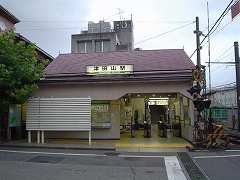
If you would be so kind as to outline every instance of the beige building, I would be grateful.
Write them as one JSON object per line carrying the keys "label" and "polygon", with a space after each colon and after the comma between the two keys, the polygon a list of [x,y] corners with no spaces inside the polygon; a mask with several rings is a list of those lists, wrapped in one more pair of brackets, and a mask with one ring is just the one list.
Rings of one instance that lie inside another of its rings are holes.
{"label": "beige building", "polygon": [[[182,138],[183,137],[191,141],[192,137],[192,128],[194,115],[193,112],[193,104],[187,91],[192,85],[192,69],[194,69],[194,65],[183,49],[166,49],[164,50],[147,50],[82,54],[78,53],[70,54],[61,54],[53,61],[48,66],[45,70],[45,78],[39,83],[40,88],[31,95],[34,97],[51,98],[91,98],[91,113],[92,135],[93,139],[121,139],[121,134],[129,130],[129,126],[136,124],[139,126],[134,130],[142,127],[145,120],[153,127],[157,125],[159,121],[165,122],[170,127],[175,124],[181,123]],[[87,138],[89,134],[82,132],[45,132],[46,138]],[[65,121],[69,121],[66,117]]]}

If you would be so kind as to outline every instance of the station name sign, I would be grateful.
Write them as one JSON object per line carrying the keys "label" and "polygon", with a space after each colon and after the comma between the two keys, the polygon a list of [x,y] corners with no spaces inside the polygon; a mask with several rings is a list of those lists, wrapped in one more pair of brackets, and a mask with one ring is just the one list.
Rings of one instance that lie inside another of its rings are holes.
{"label": "station name sign", "polygon": [[106,65],[96,66],[92,65],[94,66],[86,66],[86,71],[87,75],[102,75],[107,74],[105,75],[114,74],[132,74],[133,72],[133,65]]}

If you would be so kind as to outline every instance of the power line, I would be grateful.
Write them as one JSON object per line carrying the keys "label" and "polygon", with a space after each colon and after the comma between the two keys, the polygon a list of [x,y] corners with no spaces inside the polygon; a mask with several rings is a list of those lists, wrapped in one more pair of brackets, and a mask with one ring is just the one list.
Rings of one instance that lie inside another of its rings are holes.
{"label": "power line", "polygon": [[22,20],[19,22],[30,23],[51,23],[55,22],[64,23],[71,23],[75,22],[80,23],[78,22],[85,23],[89,21],[86,20]]}
{"label": "power line", "polygon": [[219,88],[228,86],[233,85],[237,84],[235,83],[237,82],[233,82],[225,84],[215,86],[212,88]]}
{"label": "power line", "polygon": [[[211,38],[215,37],[218,33],[225,29],[228,25],[232,23],[232,21],[231,21],[226,24],[216,32],[211,34]],[[201,46],[203,47],[209,42],[207,41]],[[210,36],[209,35],[209,37],[210,37]]]}
{"label": "power line", "polygon": [[[219,62],[221,56],[222,58],[223,56],[224,55],[231,50],[232,50],[233,46],[232,44],[229,48],[228,48],[214,60]],[[226,57],[225,55],[224,57]]]}
{"label": "power line", "polygon": [[230,9],[230,7],[234,0],[231,0],[231,1],[228,5],[227,7],[220,16],[215,23],[208,33],[203,39],[200,44],[202,44],[202,41],[203,43],[205,39],[214,32],[216,31],[216,30],[219,26],[222,20],[226,15],[229,11]]}
{"label": "power line", "polygon": [[[204,42],[207,37],[211,35],[212,31],[215,32],[218,27],[220,24],[222,20],[226,15],[229,11],[230,9],[230,7],[234,0],[231,0],[231,1],[220,16],[214,24],[206,36],[205,35],[203,39],[200,44],[200,45]],[[197,50],[196,48],[192,54],[191,54],[190,58],[194,55]]]}
{"label": "power line", "polygon": [[[38,31],[43,30],[60,30],[75,29],[79,29],[77,30],[82,29],[87,29],[87,27],[84,27],[77,26],[73,27],[42,27],[44,28],[40,27],[26,28],[17,28],[17,30],[31,30],[36,31],[40,30]],[[183,27],[187,26],[189,24],[186,25],[183,25]],[[45,21],[48,22],[54,22],[52,21]],[[188,23],[191,24],[192,24],[192,20],[191,23]],[[182,27],[181,25],[180,29]],[[58,21],[61,22],[63,21]],[[39,22],[41,22],[40,20]]]}
{"label": "power line", "polygon": [[60,30],[75,29],[85,29],[82,27],[49,27],[47,28],[17,28],[17,30]]}
{"label": "power line", "polygon": [[146,39],[140,41],[134,44],[135,45],[140,44],[147,41],[154,39],[167,34],[181,29],[185,28],[185,27],[190,25],[194,23],[195,22],[190,22],[192,23],[189,23],[179,27],[173,29],[160,34],[150,37]]}
{"label": "power line", "polygon": [[224,62],[207,62],[205,63],[216,64],[236,64],[236,62],[232,61],[226,61]]}
{"label": "power line", "polygon": [[[28,23],[54,23],[52,22],[61,23],[76,23],[74,22],[78,23],[80,22],[81,23],[86,23],[90,21],[84,20],[21,20],[21,22]],[[167,23],[174,24],[189,23],[193,21],[188,20],[134,20],[134,22],[145,23]],[[107,20],[107,22],[114,22],[114,20]],[[105,18],[104,20],[106,20]]]}

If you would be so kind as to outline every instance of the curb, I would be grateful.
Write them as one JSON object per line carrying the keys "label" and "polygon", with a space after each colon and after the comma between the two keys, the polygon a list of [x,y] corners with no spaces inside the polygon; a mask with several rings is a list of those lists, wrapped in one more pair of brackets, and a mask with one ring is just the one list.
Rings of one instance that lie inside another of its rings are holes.
{"label": "curb", "polygon": [[20,145],[14,144],[0,144],[0,147],[18,148],[33,148],[50,149],[62,149],[79,150],[97,150],[112,151],[116,151],[116,148],[114,147],[100,147],[88,146],[84,147],[66,146],[55,146],[39,145],[22,145],[18,144]]}

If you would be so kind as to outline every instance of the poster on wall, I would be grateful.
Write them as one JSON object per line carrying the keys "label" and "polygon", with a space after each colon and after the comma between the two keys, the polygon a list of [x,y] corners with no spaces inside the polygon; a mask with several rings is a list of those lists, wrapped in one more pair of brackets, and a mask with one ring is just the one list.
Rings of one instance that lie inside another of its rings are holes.
{"label": "poster on wall", "polygon": [[9,114],[8,123],[9,127],[19,127],[21,124],[21,105],[15,104],[13,104],[9,106]]}

